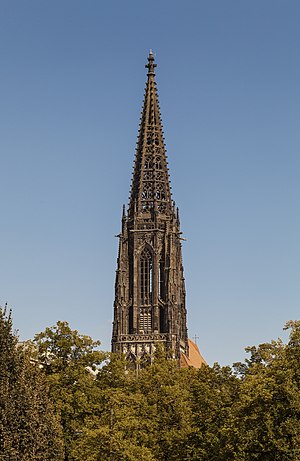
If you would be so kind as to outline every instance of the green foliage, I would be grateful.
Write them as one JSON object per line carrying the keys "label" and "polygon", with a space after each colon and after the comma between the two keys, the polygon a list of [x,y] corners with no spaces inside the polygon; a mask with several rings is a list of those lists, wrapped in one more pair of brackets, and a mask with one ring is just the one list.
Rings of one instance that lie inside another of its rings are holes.
{"label": "green foliage", "polygon": [[0,461],[50,461],[63,459],[63,448],[60,429],[57,419],[54,415],[52,405],[48,397],[48,390],[43,376],[40,372],[38,365],[30,361],[30,351],[18,344],[18,339],[12,330],[12,321],[11,312],[6,316],[6,310],[0,310]]}
{"label": "green foliage", "polygon": [[156,460],[171,460],[184,459],[187,439],[192,429],[191,424],[192,418],[190,402],[190,391],[189,387],[192,376],[192,370],[179,369],[176,361],[168,359],[163,354],[159,354],[152,365],[142,370],[139,377],[139,390],[146,399],[147,405],[147,410],[145,414],[148,420],[149,446],[152,450]]}
{"label": "green foliage", "polygon": [[228,427],[228,422],[230,418],[232,406],[234,401],[239,398],[240,388],[241,382],[235,377],[234,377],[230,368],[226,367],[221,368],[217,363],[211,368],[205,365],[196,371],[190,387],[191,395],[193,422],[193,429],[189,438],[190,454],[188,459],[193,460],[214,460],[219,461],[232,459],[231,432]]}
{"label": "green foliage", "polygon": [[[10,316],[6,317],[2,314],[0,325],[0,416],[0,461],[62,460],[58,427],[47,394],[46,380],[62,428],[65,461],[271,461],[295,461],[300,459],[300,322],[288,322],[286,328],[291,331],[288,345],[279,340],[247,348],[250,357],[243,363],[235,364],[233,369],[216,364],[212,367],[179,369],[176,361],[167,358],[163,351],[159,349],[152,364],[142,363],[138,371],[128,368],[124,356],[107,355],[100,351],[98,342],[71,329],[67,322],[60,322],[36,336],[33,345],[28,345],[26,350],[17,347],[17,337],[11,333],[12,325]],[[32,364],[32,359],[42,365],[42,374],[38,366]]]}
{"label": "green foliage", "polygon": [[65,460],[73,459],[71,454],[74,446],[83,430],[83,424],[87,418],[97,412],[98,400],[98,390],[94,384],[96,375],[106,355],[98,349],[100,345],[100,341],[94,341],[88,336],[79,334],[77,330],[72,330],[67,322],[58,321],[56,325],[36,335],[34,341],[36,348],[36,359],[43,364],[43,370],[47,377],[51,397],[53,401],[63,429],[65,450]]}
{"label": "green foliage", "polygon": [[235,400],[232,410],[232,423],[235,431],[238,435],[235,440],[236,452],[235,460],[271,460],[290,461],[300,459],[300,382],[299,378],[300,340],[300,322],[288,322],[286,327],[291,329],[289,342],[286,346],[280,340],[247,349],[250,355],[243,370],[241,390],[239,398]]}
{"label": "green foliage", "polygon": [[188,395],[185,388],[187,383],[183,376],[187,370],[179,370],[175,361],[166,361],[165,357],[156,359],[152,366],[139,370],[139,374],[126,369],[125,358],[112,355],[109,363],[100,370],[95,383],[99,391],[98,412],[86,419],[85,427],[73,453],[74,459],[78,460],[84,459],[89,461],[104,460],[137,461],[141,460],[150,461],[179,459],[178,454],[184,445],[189,428]]}

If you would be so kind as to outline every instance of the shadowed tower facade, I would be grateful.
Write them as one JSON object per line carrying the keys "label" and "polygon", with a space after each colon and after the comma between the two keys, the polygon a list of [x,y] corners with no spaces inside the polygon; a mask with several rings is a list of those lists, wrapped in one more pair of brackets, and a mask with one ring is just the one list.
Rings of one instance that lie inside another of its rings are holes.
{"label": "shadowed tower facade", "polygon": [[179,359],[182,353],[189,357],[185,299],[185,285],[183,271],[179,214],[172,199],[164,140],[156,85],[154,55],[150,52],[146,66],[148,71],[142,115],[139,130],[128,211],[123,207],[122,228],[119,238],[119,250],[117,263],[112,342],[112,351],[125,353],[129,361],[139,363],[144,360],[151,361],[156,347],[160,343],[175,358]]}

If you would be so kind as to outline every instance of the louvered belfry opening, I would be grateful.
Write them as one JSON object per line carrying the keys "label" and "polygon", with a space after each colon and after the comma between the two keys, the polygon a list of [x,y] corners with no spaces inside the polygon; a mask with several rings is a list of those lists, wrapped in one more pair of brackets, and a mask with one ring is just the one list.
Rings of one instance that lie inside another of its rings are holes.
{"label": "louvered belfry opening", "polygon": [[165,348],[176,359],[181,352],[188,354],[188,347],[185,300],[185,287],[182,261],[179,213],[172,199],[167,160],[155,76],[154,55],[150,52],[147,65],[147,80],[136,149],[128,210],[123,206],[122,228],[119,238],[119,250],[116,275],[113,329],[112,340],[112,351],[124,353],[131,361],[135,358],[137,367],[141,361],[151,361],[158,344]]}

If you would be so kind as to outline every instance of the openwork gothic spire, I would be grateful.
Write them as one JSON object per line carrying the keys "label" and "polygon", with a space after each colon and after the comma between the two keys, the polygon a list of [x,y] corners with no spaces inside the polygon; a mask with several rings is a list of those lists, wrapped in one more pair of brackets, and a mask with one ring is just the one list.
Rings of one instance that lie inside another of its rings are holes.
{"label": "openwork gothic spire", "polygon": [[148,78],[146,86],[145,95],[138,138],[130,198],[129,211],[130,217],[135,212],[146,217],[157,213],[164,214],[170,212],[172,207],[166,155],[157,91],[155,79],[155,70],[154,57],[151,50],[148,57],[148,64],[145,66],[148,70]]}

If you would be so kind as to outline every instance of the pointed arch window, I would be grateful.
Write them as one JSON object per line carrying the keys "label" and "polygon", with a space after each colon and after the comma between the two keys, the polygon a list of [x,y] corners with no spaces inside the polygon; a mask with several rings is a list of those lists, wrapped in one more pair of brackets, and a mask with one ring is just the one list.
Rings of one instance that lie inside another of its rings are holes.
{"label": "pointed arch window", "polygon": [[150,156],[146,156],[144,167],[145,170],[148,170],[153,168],[153,164],[152,157]]}
{"label": "pointed arch window", "polygon": [[145,248],[142,252],[140,258],[140,287],[141,305],[144,306],[150,305],[152,301],[152,270],[153,268],[152,255],[149,249]]}
{"label": "pointed arch window", "polygon": [[165,200],[165,196],[164,185],[162,183],[158,183],[156,186],[156,188],[155,197],[159,200]]}

